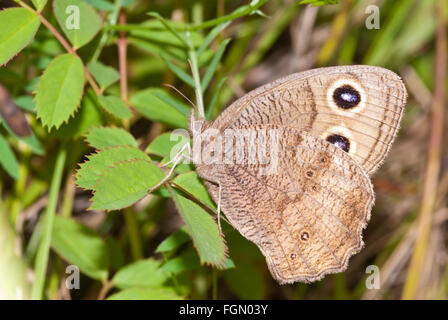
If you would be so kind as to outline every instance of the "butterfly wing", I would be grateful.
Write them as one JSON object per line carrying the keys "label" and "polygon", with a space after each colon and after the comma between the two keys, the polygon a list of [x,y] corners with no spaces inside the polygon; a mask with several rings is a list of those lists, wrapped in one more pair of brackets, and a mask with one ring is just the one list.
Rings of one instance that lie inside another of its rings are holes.
{"label": "butterfly wing", "polygon": [[347,267],[349,257],[359,251],[363,247],[362,232],[369,218],[374,196],[370,181],[360,166],[340,149],[298,129],[273,126],[250,127],[258,134],[264,130],[271,130],[265,136],[277,135],[275,139],[266,139],[266,148],[271,162],[263,164],[250,164],[248,153],[244,151],[242,162],[231,164],[214,164],[197,166],[197,172],[203,178],[214,200],[219,201],[218,183],[222,187],[221,207],[231,224],[244,236],[255,243],[264,254],[273,277],[280,283],[289,283],[297,281],[310,282],[320,279],[326,274],[340,272]]}
{"label": "butterfly wing", "polygon": [[315,136],[334,144],[344,150],[361,165],[368,174],[373,173],[385,158],[397,132],[406,101],[407,94],[403,83],[398,75],[386,69],[370,66],[339,66],[337,67],[321,68],[291,75],[268,84],[249,93],[229,106],[213,124],[217,129],[236,128],[260,124],[273,124],[300,129],[309,132]]}

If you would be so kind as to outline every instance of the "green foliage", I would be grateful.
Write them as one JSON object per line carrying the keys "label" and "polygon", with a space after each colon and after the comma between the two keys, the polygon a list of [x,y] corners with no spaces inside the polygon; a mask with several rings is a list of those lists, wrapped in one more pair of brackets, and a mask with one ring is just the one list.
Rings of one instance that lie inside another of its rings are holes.
{"label": "green foliage", "polygon": [[98,99],[99,99],[99,103],[103,106],[106,111],[120,119],[127,119],[131,116],[131,112],[127,106],[119,97],[113,96],[99,96]]}
{"label": "green foliage", "polygon": [[132,96],[130,102],[141,114],[149,119],[163,123],[175,128],[187,128],[188,126],[186,115],[188,111],[188,107],[179,102],[175,104],[172,103],[172,99],[168,93],[161,89],[155,88],[151,88],[139,92]]}
{"label": "green foliage", "polygon": [[68,262],[79,267],[80,271],[93,278],[99,280],[103,280],[107,279],[108,273],[108,263],[107,248],[104,240],[94,232],[83,225],[72,220],[56,216],[51,242],[52,247],[56,251]]}
{"label": "green foliage", "polygon": [[1,134],[0,137],[0,153],[1,155],[0,160],[0,164],[6,171],[9,175],[16,179],[18,178],[19,174],[19,165],[15,156],[13,152],[5,139]]}
{"label": "green foliage", "polygon": [[59,24],[75,49],[77,49],[87,44],[97,34],[101,27],[102,23],[101,19],[92,7],[82,0],[54,0],[53,5],[54,13]]}
{"label": "green foliage", "polygon": [[72,116],[80,104],[84,83],[84,74],[82,61],[76,56],[72,54],[65,54],[59,56],[53,60],[45,71],[40,80],[36,92],[36,103],[37,115],[42,122],[42,124],[50,129],[54,127],[58,128],[64,121],[68,121],[69,117]]}
{"label": "green foliage", "polygon": [[90,209],[114,210],[124,208],[133,204],[144,197],[152,187],[162,180],[164,176],[161,170],[151,162],[146,160],[137,159],[116,163],[111,167],[104,170],[94,189],[95,193],[92,199],[92,205]]}
{"label": "green foliage", "polygon": [[90,156],[87,162],[81,164],[79,169],[76,174],[76,182],[78,186],[87,189],[95,189],[95,186],[99,178],[105,169],[111,167],[116,163],[139,159],[142,160],[150,160],[146,154],[137,148],[130,146],[115,146],[96,153]]}
{"label": "green foliage", "polygon": [[4,65],[24,48],[32,40],[40,25],[40,21],[37,15],[23,8],[12,8],[0,11],[0,30],[3,30],[0,34],[0,65]]}
{"label": "green foliage", "polygon": [[94,127],[86,134],[86,139],[89,145],[97,149],[104,149],[109,147],[120,146],[132,146],[137,147],[137,143],[133,136],[129,133],[123,129],[115,127]]}
{"label": "green foliage", "polygon": [[[415,121],[425,125],[434,86],[436,23],[434,16],[436,1],[403,0],[380,2],[381,28],[369,30],[365,26],[365,1],[347,1],[318,11],[305,36],[302,29],[313,11],[298,4],[325,5],[338,4],[336,0],[277,1],[247,0],[175,2],[131,0],[33,0],[16,4],[23,7],[3,9],[0,13],[0,80],[33,130],[29,137],[17,137],[0,118],[0,211],[23,241],[23,265],[34,272],[36,281],[32,284],[33,298],[53,298],[68,263],[75,265],[89,278],[82,290],[103,299],[288,298],[355,298],[384,297],[366,289],[364,270],[349,270],[344,276],[328,277],[315,285],[276,286],[269,275],[264,258],[255,245],[244,238],[230,226],[222,212],[222,235],[215,219],[217,207],[192,163],[182,162],[168,175],[181,148],[192,142],[186,131],[193,104],[198,117],[214,120],[224,107],[247,90],[299,69],[336,64],[371,64],[385,66],[401,74],[409,88],[410,101],[401,130],[413,129],[402,134],[418,141],[419,149],[412,151],[409,140],[405,149],[420,155],[425,133],[410,125]],[[356,263],[382,266],[394,259],[406,232],[412,229],[415,209],[411,207],[411,217],[401,224],[404,207],[412,206],[420,181],[412,175],[422,166],[408,159],[385,174],[378,172],[379,191],[377,210],[372,217],[400,212],[399,219],[392,219],[386,233],[372,223],[366,243],[374,243],[372,250]],[[388,297],[398,297],[401,284],[391,281],[390,275],[380,293]],[[447,299],[448,289],[432,282],[433,297]],[[79,7],[80,28],[74,28],[76,12],[70,5]],[[385,247],[371,239],[386,239],[394,237]],[[447,279],[448,268],[442,276],[431,275],[428,279]],[[188,99],[161,84],[171,84]],[[11,274],[0,272],[0,283]],[[40,216],[37,223],[29,217]],[[119,20],[120,11],[127,21]],[[400,183],[405,177],[409,186]],[[10,234],[0,229],[1,236]]]}

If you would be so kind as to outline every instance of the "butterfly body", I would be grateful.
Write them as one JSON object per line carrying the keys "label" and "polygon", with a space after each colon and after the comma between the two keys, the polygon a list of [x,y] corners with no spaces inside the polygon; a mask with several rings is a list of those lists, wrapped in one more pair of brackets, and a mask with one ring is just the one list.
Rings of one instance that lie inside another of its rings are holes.
{"label": "butterfly body", "polygon": [[340,272],[347,268],[349,258],[363,247],[362,232],[369,219],[374,200],[374,193],[369,177],[384,159],[396,134],[406,101],[406,90],[400,78],[392,72],[382,68],[367,66],[345,66],[316,69],[288,76],[256,89],[233,103],[214,122],[192,121],[193,136],[201,137],[193,140],[193,156],[200,154],[195,160],[197,172],[203,179],[213,199],[220,204],[230,223],[244,236],[255,243],[265,256],[272,275],[279,283],[310,282],[320,279],[326,274]]}

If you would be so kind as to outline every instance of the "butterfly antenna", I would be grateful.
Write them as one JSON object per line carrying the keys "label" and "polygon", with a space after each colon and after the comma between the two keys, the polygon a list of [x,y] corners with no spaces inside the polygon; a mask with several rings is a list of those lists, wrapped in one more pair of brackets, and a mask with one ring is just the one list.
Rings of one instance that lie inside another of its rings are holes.
{"label": "butterfly antenna", "polygon": [[164,83],[164,84],[161,85],[168,87],[172,89],[180,95],[190,103],[196,111],[198,110],[196,105],[187,97],[175,87],[173,85]]}

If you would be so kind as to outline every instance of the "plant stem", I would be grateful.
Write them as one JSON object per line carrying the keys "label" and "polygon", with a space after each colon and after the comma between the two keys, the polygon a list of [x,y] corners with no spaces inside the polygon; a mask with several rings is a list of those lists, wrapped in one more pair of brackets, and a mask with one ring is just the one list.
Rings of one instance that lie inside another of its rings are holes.
{"label": "plant stem", "polygon": [[[73,47],[72,48],[67,41],[57,30],[41,13],[35,10],[26,4],[19,0],[14,1],[24,8],[28,9],[34,13],[39,17],[41,21],[47,28],[55,37],[61,44],[65,48],[67,52],[76,56],[80,58]],[[85,75],[89,83],[97,95],[101,95],[101,90],[98,86],[90,73],[87,68],[83,62],[83,67]]]}
{"label": "plant stem", "polygon": [[189,57],[190,59],[193,78],[195,84],[195,88],[196,102],[198,110],[199,117],[203,119],[205,118],[205,114],[203,100],[201,83],[198,66],[198,61],[196,52],[194,48],[190,48],[188,52]]}
{"label": "plant stem", "polygon": [[135,261],[139,260],[143,258],[143,251],[142,247],[139,233],[138,228],[138,224],[134,210],[130,207],[124,210],[124,216],[126,223],[129,241],[130,243],[131,252],[133,260]]}
{"label": "plant stem", "polygon": [[67,152],[67,146],[64,144],[60,146],[57,156],[52,179],[50,187],[48,203],[44,216],[41,241],[40,242],[37,254],[35,266],[35,278],[32,290],[32,299],[38,300],[42,299],[46,272],[48,261],[52,234],[58,198]]}
{"label": "plant stem", "polygon": [[428,151],[428,160],[425,177],[422,201],[418,223],[418,233],[410,265],[402,295],[402,299],[413,299],[417,298],[420,281],[423,275],[423,270],[432,222],[432,216],[435,206],[441,162],[441,152],[443,131],[444,95],[445,95],[444,88],[446,82],[447,50],[446,27],[445,23],[446,9],[446,0],[439,0],[435,6],[437,25],[435,61],[435,71],[434,92],[432,110],[431,130]]}

